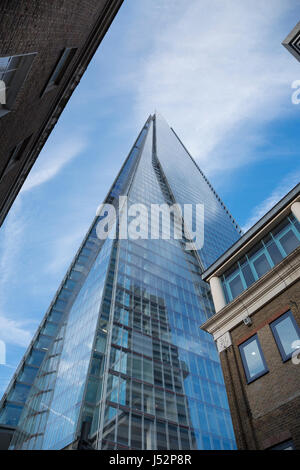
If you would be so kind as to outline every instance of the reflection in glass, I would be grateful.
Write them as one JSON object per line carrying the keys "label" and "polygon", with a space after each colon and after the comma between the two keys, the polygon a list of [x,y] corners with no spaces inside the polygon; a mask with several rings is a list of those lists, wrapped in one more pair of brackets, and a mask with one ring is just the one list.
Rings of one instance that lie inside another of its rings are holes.
{"label": "reflection in glass", "polygon": [[289,311],[283,315],[273,322],[270,325],[281,353],[283,360],[290,358],[292,354],[295,350],[299,348],[300,344],[300,330],[291,312]]}
{"label": "reflection in glass", "polygon": [[261,350],[259,345],[257,336],[256,335],[241,345],[240,346],[240,350],[242,357],[243,362],[246,375],[249,382],[265,373],[268,370]]}

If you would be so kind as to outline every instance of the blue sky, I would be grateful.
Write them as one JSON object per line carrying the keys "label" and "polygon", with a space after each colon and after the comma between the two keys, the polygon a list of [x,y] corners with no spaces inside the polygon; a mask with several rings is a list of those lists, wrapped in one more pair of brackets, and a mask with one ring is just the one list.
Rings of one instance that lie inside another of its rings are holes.
{"label": "blue sky", "polygon": [[295,0],[188,0],[126,0],[50,137],[0,231],[0,338],[7,343],[7,365],[0,365],[0,395],[4,390],[46,310],[60,282],[95,214],[97,206],[101,203],[145,120],[157,108],[181,138],[241,226],[247,229],[300,180],[300,142],[299,123],[300,105],[291,104],[292,82],[300,79],[300,65],[280,44],[299,20],[299,2]]}

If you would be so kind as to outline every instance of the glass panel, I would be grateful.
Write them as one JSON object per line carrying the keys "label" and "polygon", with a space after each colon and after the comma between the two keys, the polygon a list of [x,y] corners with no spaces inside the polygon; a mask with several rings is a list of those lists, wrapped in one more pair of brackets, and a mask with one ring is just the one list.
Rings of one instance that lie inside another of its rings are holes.
{"label": "glass panel", "polygon": [[97,335],[95,345],[95,349],[99,352],[100,352],[104,353],[105,351],[107,334],[102,332],[98,332]]}
{"label": "glass panel", "polygon": [[149,383],[153,383],[153,362],[145,358],[143,360],[143,379],[144,381]]}
{"label": "glass panel", "polygon": [[166,424],[162,422],[157,421],[156,423],[157,437],[157,449],[161,449],[163,450],[168,449],[167,439],[166,428]]}
{"label": "glass panel", "polygon": [[155,410],[154,405],[154,388],[146,385],[144,385],[143,388],[144,393],[143,396],[144,403],[143,408],[145,413],[150,414],[154,414]]}
{"label": "glass panel", "polygon": [[92,361],[90,374],[99,376],[102,371],[103,365],[103,357],[102,355],[94,354]]}
{"label": "glass panel", "polygon": [[247,287],[250,287],[255,281],[253,274],[249,265],[250,264],[245,264],[242,269],[242,271]]}
{"label": "glass panel", "polygon": [[287,233],[280,238],[280,242],[284,249],[287,255],[297,248],[298,247],[300,243],[296,236],[291,229]]}
{"label": "glass panel", "polygon": [[254,262],[253,260],[253,264],[257,273],[258,277],[260,277],[262,276],[271,269],[270,265],[265,255],[266,254],[261,254]]}
{"label": "glass panel", "polygon": [[0,57],[0,72],[2,72],[6,70],[10,61],[11,57],[9,56],[7,57]]}
{"label": "glass panel", "polygon": [[122,410],[118,418],[117,440],[117,442],[123,445],[128,446],[128,442],[129,432],[128,433],[129,427],[129,414],[123,411]]}
{"label": "glass panel", "polygon": [[269,254],[274,264],[275,265],[279,263],[283,258],[275,242],[272,242],[267,248]]}
{"label": "glass panel", "polygon": [[257,339],[256,337],[248,341],[244,344],[240,346],[242,352],[243,352],[242,356],[244,360],[244,366],[246,366],[246,372],[249,380],[262,373],[266,370],[265,364],[259,348]]}
{"label": "glass panel", "polygon": [[190,448],[189,436],[188,431],[186,429],[180,428],[181,445],[181,449],[185,450],[189,450],[191,447]]}
{"label": "glass panel", "polygon": [[138,379],[142,379],[142,358],[134,355],[132,357],[132,376]]}
{"label": "glass panel", "polygon": [[154,449],[156,448],[155,443],[155,432],[154,423],[152,420],[144,418],[144,449],[149,450]]}
{"label": "glass panel", "polygon": [[96,402],[97,392],[99,384],[99,382],[92,379],[90,379],[88,383],[86,394],[86,398],[85,396],[86,401],[91,402],[89,403],[94,403]]}
{"label": "glass panel", "polygon": [[133,351],[152,357],[152,343],[151,338],[134,331],[133,332]]}
{"label": "glass panel", "polygon": [[275,446],[270,448],[270,450],[294,450],[295,448],[294,444],[292,440],[290,440],[282,443],[278,444]]}
{"label": "glass panel", "polygon": [[17,425],[20,418],[21,413],[24,407],[16,405],[7,403],[1,413],[0,418],[0,423],[3,424],[11,426],[15,426]]}
{"label": "glass panel", "polygon": [[22,86],[35,56],[35,53],[31,54],[26,54],[17,56],[3,57],[0,60],[0,79],[4,81],[6,85],[6,103],[5,107],[9,109],[12,106],[21,86]]}
{"label": "glass panel", "polygon": [[169,440],[169,449],[174,450],[180,449],[179,448],[178,436],[177,427],[169,424],[168,428]]}
{"label": "glass panel", "polygon": [[53,340],[53,338],[46,336],[45,336],[41,334],[38,339],[37,344],[36,342],[36,347],[40,349],[44,349],[46,350],[48,349],[50,345]]}
{"label": "glass panel", "polygon": [[229,282],[229,284],[231,291],[233,299],[239,295],[244,289],[243,290],[243,285],[239,274],[234,279]]}
{"label": "glass panel", "polygon": [[131,420],[131,448],[140,449],[142,449],[142,417],[137,415],[132,415]]}
{"label": "glass panel", "polygon": [[57,310],[62,311],[64,310],[66,306],[66,302],[62,300],[58,299],[57,299],[54,305]]}
{"label": "glass panel", "polygon": [[23,382],[33,383],[34,380],[38,370],[38,368],[28,366],[24,366],[23,370],[20,376],[20,380]]}
{"label": "glass panel", "polygon": [[45,353],[44,351],[32,350],[32,351],[26,362],[28,363],[26,364],[31,364],[36,366],[40,366],[45,355]]}
{"label": "glass panel", "polygon": [[49,315],[49,320],[55,323],[59,323],[61,319],[63,314],[62,312],[57,312],[59,311],[52,310],[50,316]]}
{"label": "glass panel", "polygon": [[9,396],[9,400],[11,401],[15,401],[23,403],[25,403],[26,400],[29,392],[30,391],[30,387],[31,386],[18,383],[17,383],[14,388],[10,393]]}
{"label": "glass panel", "polygon": [[141,410],[142,408],[142,386],[141,384],[134,381],[132,383],[132,398],[131,405],[133,409],[136,409]]}
{"label": "glass panel", "polygon": [[75,50],[71,49],[66,49],[63,53],[58,63],[57,64],[55,69],[49,81],[49,85],[48,86],[55,83],[59,79],[59,75],[67,61],[70,55],[71,56],[74,52],[73,51]]}
{"label": "glass panel", "polygon": [[273,323],[272,327],[276,332],[278,336],[277,336],[283,349],[285,356],[290,356],[293,351],[297,349],[297,347],[294,343],[294,348],[292,344],[300,339],[298,332],[289,313],[282,318]]}

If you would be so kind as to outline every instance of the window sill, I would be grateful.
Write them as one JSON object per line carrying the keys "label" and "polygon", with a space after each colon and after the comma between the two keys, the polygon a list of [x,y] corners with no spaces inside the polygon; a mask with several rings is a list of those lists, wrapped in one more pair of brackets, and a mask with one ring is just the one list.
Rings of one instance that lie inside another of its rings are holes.
{"label": "window sill", "polygon": [[250,379],[247,378],[246,381],[247,379],[247,385],[252,383],[260,378],[265,375],[269,373],[269,370],[266,370],[261,373],[257,375]]}

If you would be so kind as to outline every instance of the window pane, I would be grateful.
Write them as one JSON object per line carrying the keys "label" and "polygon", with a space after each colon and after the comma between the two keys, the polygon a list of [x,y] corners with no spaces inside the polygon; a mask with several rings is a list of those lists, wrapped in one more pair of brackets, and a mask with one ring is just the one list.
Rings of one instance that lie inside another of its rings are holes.
{"label": "window pane", "polygon": [[48,86],[59,83],[61,78],[62,77],[64,68],[66,68],[71,60],[76,51],[75,47],[72,49],[65,49],[54,70],[49,82]]}
{"label": "window pane", "polygon": [[169,424],[168,426],[169,438],[169,449],[174,450],[180,449],[179,448],[177,428],[178,427]]}
{"label": "window pane", "polygon": [[27,360],[27,363],[30,364],[38,366],[40,366],[45,355],[45,353],[44,351],[32,350],[31,354],[30,355]]}
{"label": "window pane", "polygon": [[295,448],[292,440],[291,440],[278,444],[275,446],[270,448],[270,450],[294,450]]}
{"label": "window pane", "polygon": [[10,61],[11,58],[9,57],[0,57],[0,72],[2,72],[6,70]]}
{"label": "window pane", "polygon": [[132,366],[132,375],[133,377],[138,379],[142,379],[142,371],[141,373],[142,360],[140,357],[134,356],[133,355]]}
{"label": "window pane", "polygon": [[272,242],[267,248],[267,249],[272,260],[275,265],[279,263],[283,258],[278,248],[274,242]]}
{"label": "window pane", "polygon": [[258,276],[259,277],[263,276],[263,275],[271,269],[270,265],[265,255],[266,254],[261,254],[253,263]]}
{"label": "window pane", "polygon": [[240,346],[243,361],[245,370],[248,380],[250,380],[266,371],[267,369],[259,347],[257,338],[256,337],[248,341]]}
{"label": "window pane", "polygon": [[141,410],[142,408],[142,386],[141,384],[134,381],[132,383],[132,402],[131,404],[133,409],[136,409]]}
{"label": "window pane", "polygon": [[89,402],[94,403],[96,402],[97,392],[99,383],[91,378],[90,377],[87,388],[85,400]]}
{"label": "window pane", "polygon": [[135,331],[133,331],[132,339],[133,343],[133,351],[138,352],[136,353],[144,354],[148,356],[152,357],[152,343],[151,338]]}
{"label": "window pane", "polygon": [[21,381],[29,383],[33,383],[34,380],[38,370],[38,368],[27,366],[25,366],[21,374],[20,379]]}
{"label": "window pane", "polygon": [[131,420],[131,447],[137,449],[142,449],[142,416],[132,415]]}
{"label": "window pane", "polygon": [[42,334],[41,333],[38,339],[38,342],[36,343],[36,347],[40,349],[48,349],[50,345],[53,338],[46,336],[45,336]]}
{"label": "window pane", "polygon": [[240,276],[241,275],[238,275],[231,281],[229,283],[232,295],[233,298],[237,297],[244,289],[243,288],[242,282]]}
{"label": "window pane", "polygon": [[25,403],[26,400],[31,387],[28,385],[17,383],[12,391],[9,395],[9,400],[18,402]]}
{"label": "window pane", "polygon": [[160,449],[163,450],[168,449],[168,447],[166,437],[166,430],[165,423],[159,422],[156,423],[157,437],[157,449],[160,450]]}
{"label": "window pane", "polygon": [[93,375],[99,376],[102,372],[103,366],[103,356],[96,354],[94,354],[92,361],[90,374]]}
{"label": "window pane", "polygon": [[144,418],[144,449],[151,450],[155,449],[155,440],[154,423],[153,421],[148,419]]}
{"label": "window pane", "polygon": [[128,439],[129,431],[128,433],[129,427],[129,417],[128,413],[122,411],[122,412],[119,416],[118,421],[117,438],[117,442],[123,445],[129,446],[128,445]]}
{"label": "window pane", "polygon": [[102,332],[98,332],[97,335],[95,343],[95,347],[96,351],[104,353],[105,351],[106,343],[106,339],[107,335],[106,334]]}
{"label": "window pane", "polygon": [[284,358],[291,355],[294,350],[298,348],[294,347],[293,349],[293,343],[300,339],[298,332],[292,320],[290,312],[278,320],[274,322],[271,326],[273,331],[275,330],[276,340],[279,340],[285,356]]}
{"label": "window pane", "polygon": [[51,321],[55,323],[59,323],[61,319],[63,314],[61,313],[63,312],[57,312],[59,311],[52,310],[52,311],[49,317],[49,321]]}
{"label": "window pane", "polygon": [[253,274],[249,265],[247,264],[242,268],[242,272],[244,276],[246,282],[248,288],[255,280]]}
{"label": "window pane", "polygon": [[180,428],[181,445],[181,449],[186,450],[188,450],[192,447],[190,447],[188,431],[185,429]]}
{"label": "window pane", "polygon": [[27,74],[30,69],[32,63],[35,56],[35,53],[31,54],[27,54],[16,56],[1,57],[0,62],[0,79],[4,81],[6,85],[6,103],[5,108],[10,109],[13,104],[18,93],[26,78]]}
{"label": "window pane", "polygon": [[284,249],[287,254],[287,255],[297,248],[299,245],[299,241],[295,235],[292,230],[289,230],[284,236],[280,238],[280,242]]}
{"label": "window pane", "polygon": [[11,426],[16,426],[18,423],[23,407],[21,406],[11,404],[7,404],[3,410],[0,417],[0,423],[5,424]]}
{"label": "window pane", "polygon": [[143,396],[144,404],[144,412],[149,414],[153,414],[155,413],[154,402],[154,390],[152,387],[145,385],[143,387],[144,392]]}

